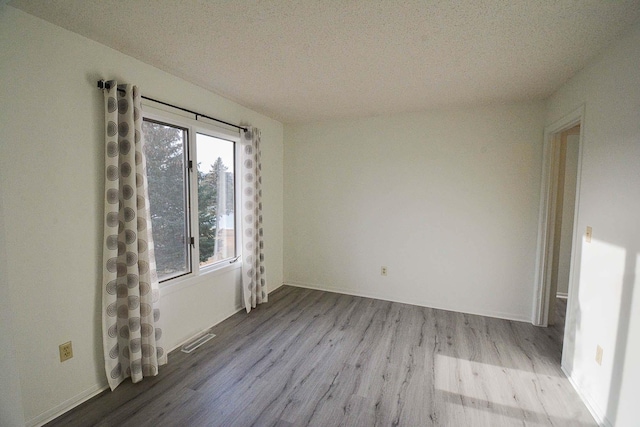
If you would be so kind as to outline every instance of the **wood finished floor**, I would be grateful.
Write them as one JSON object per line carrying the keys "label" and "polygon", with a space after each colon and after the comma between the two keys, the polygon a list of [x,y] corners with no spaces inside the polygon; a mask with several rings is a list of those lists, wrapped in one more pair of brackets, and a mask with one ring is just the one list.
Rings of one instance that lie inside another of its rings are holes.
{"label": "wood finished floor", "polygon": [[170,354],[169,364],[156,376],[136,385],[126,381],[113,392],[104,392],[48,424],[55,426],[451,426],[592,426],[596,424],[560,369],[563,314],[554,328],[537,328],[528,324],[332,293],[284,286],[269,296],[271,301],[248,314],[238,313],[214,328],[215,338],[189,355],[177,351]]}

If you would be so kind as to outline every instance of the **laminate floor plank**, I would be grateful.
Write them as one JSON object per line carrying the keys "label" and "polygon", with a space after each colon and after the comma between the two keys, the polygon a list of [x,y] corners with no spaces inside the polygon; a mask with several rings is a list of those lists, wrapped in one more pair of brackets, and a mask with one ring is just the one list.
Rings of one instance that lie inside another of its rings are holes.
{"label": "laminate floor plank", "polygon": [[168,366],[161,367],[159,375],[135,384],[126,381],[113,392],[104,392],[51,422],[48,426],[310,426],[592,426],[596,424],[560,369],[565,303],[559,302],[556,326],[537,328],[529,324],[314,290],[284,286],[269,296],[269,302],[248,313],[238,313],[213,328],[216,337],[190,354],[171,352]]}

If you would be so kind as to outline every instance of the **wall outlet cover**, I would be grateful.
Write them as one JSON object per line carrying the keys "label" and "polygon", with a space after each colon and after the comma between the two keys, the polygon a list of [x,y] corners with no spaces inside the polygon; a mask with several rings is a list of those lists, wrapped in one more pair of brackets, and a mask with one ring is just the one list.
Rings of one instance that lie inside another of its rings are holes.
{"label": "wall outlet cover", "polygon": [[595,360],[598,365],[602,365],[603,349],[600,345],[597,345],[596,352]]}
{"label": "wall outlet cover", "polygon": [[73,357],[72,342],[70,341],[59,346],[60,360],[60,362],[63,362]]}
{"label": "wall outlet cover", "polygon": [[585,239],[587,243],[590,243],[592,239],[592,228],[591,226],[587,226],[585,235]]}

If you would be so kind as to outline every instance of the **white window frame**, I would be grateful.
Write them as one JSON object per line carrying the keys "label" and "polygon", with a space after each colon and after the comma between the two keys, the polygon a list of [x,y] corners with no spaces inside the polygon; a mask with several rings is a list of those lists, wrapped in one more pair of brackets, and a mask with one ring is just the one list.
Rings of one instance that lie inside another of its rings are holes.
{"label": "white window frame", "polygon": [[[232,270],[239,269],[242,265],[241,250],[242,246],[241,221],[241,192],[238,183],[241,163],[240,158],[240,135],[238,130],[207,122],[203,119],[195,120],[189,116],[159,108],[150,102],[142,101],[143,109],[142,118],[185,128],[188,132],[187,154],[187,161],[192,161],[192,167],[188,169],[189,191],[188,205],[190,206],[189,216],[191,237],[195,240],[190,252],[191,272],[160,282],[160,288],[176,287],[180,288],[196,283],[202,276],[214,276]],[[196,145],[196,139],[198,133],[233,142],[234,146],[234,177],[235,257],[217,262],[201,268],[199,260],[199,221],[197,167],[198,163]],[[165,288],[163,294],[168,293]]]}

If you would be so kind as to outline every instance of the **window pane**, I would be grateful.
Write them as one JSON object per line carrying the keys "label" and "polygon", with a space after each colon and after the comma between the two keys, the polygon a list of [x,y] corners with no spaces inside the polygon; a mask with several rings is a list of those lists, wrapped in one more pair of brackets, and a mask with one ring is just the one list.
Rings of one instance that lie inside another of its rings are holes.
{"label": "window pane", "polygon": [[219,261],[235,257],[235,238],[234,173],[234,143],[229,141],[198,133],[196,138],[197,150],[199,226],[199,259],[201,268]]}
{"label": "window pane", "polygon": [[174,126],[144,119],[143,130],[146,146],[145,151],[147,162],[147,169],[149,189],[150,206],[157,270],[160,281],[167,280],[190,272],[189,252],[190,248],[188,235],[187,185],[185,163],[188,135],[187,130]]}

